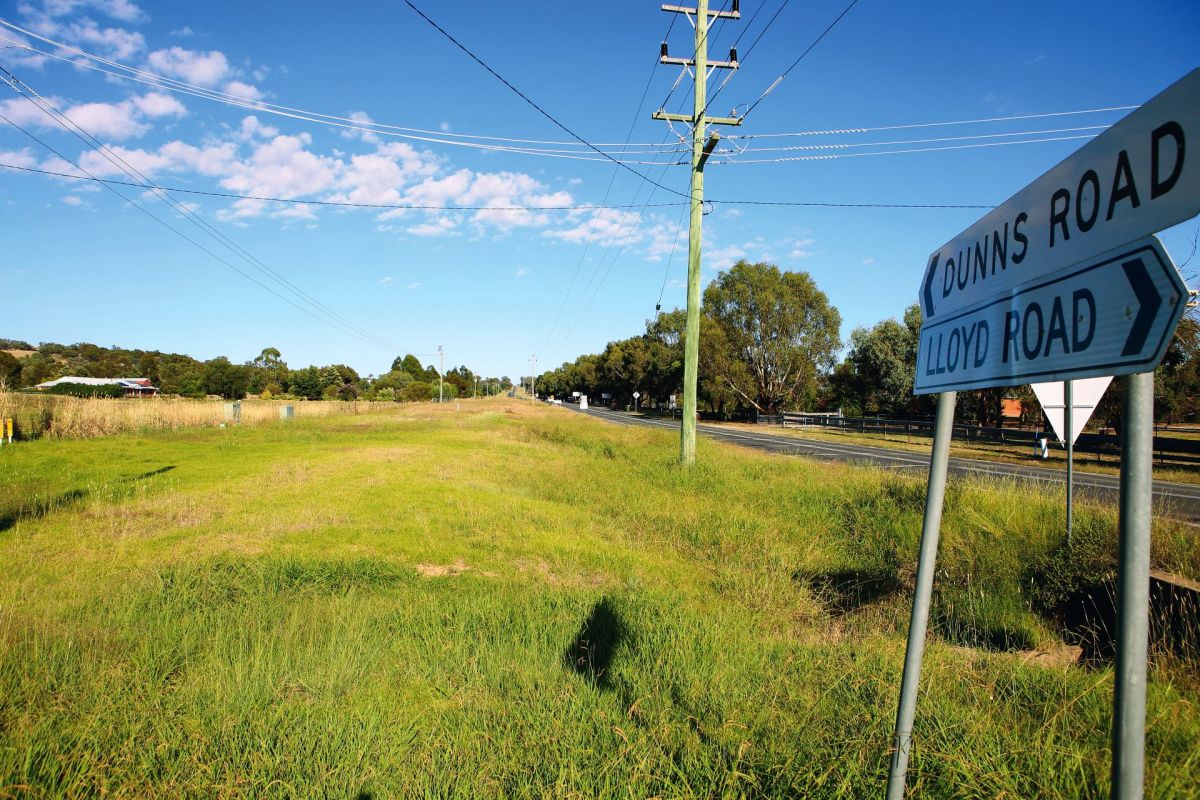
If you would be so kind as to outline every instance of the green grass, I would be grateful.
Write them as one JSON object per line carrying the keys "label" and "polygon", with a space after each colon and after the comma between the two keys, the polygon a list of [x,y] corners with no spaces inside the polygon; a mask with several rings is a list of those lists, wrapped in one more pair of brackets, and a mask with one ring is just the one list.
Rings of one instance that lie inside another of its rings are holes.
{"label": "green grass", "polygon": [[[886,773],[925,487],[917,478],[761,454],[702,440],[697,468],[685,472],[673,463],[675,437],[504,400],[415,409],[400,414],[297,420],[294,424],[24,444],[0,455],[0,797],[114,796],[267,797],[879,797]],[[1048,612],[1064,595],[1114,571],[1115,514],[1086,504],[1077,511],[1078,550],[1066,555],[1058,532],[1062,498],[1024,488],[954,482],[948,493],[931,642],[925,661],[910,784],[913,797],[1092,797],[1106,794],[1112,669],[1033,665],[1028,648],[1054,649],[1061,635]],[[1163,658],[1152,669],[1147,730],[1148,796],[1195,797],[1200,783],[1200,686],[1193,665]],[[1155,529],[1155,565],[1194,577],[1200,574],[1194,531],[1161,519]]]}

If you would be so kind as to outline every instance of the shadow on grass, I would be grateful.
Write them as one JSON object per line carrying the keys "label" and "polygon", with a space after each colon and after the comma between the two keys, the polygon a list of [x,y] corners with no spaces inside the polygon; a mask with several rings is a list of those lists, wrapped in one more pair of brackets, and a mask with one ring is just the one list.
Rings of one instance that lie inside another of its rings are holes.
{"label": "shadow on grass", "polygon": [[[53,497],[33,499],[31,504],[0,510],[0,533],[10,530],[21,520],[30,520],[43,518],[51,514],[71,508],[88,498],[93,493],[87,489],[74,489]],[[175,469],[175,465],[167,465],[141,474],[120,479],[118,485],[130,484],[160,475]]]}
{"label": "shadow on grass", "polygon": [[892,596],[903,588],[896,571],[883,568],[866,568],[813,573],[796,573],[793,578],[807,583],[818,597],[835,613],[848,614],[866,605],[880,601]]}
{"label": "shadow on grass", "polygon": [[595,604],[572,642],[563,655],[567,667],[596,687],[603,689],[611,688],[609,671],[616,649],[626,638],[625,626],[611,600],[607,597],[601,599]]}

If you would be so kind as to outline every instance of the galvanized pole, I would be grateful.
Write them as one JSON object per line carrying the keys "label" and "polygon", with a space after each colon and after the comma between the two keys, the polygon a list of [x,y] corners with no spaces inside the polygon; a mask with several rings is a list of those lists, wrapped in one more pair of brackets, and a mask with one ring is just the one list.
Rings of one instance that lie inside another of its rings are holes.
{"label": "galvanized pole", "polygon": [[1140,800],[1144,795],[1144,738],[1147,668],[1149,585],[1152,509],[1153,417],[1154,373],[1129,374],[1124,380],[1122,400],[1121,463],[1119,521],[1120,531],[1117,586],[1117,643],[1112,740],[1112,797],[1116,800]]}
{"label": "galvanized pole", "polygon": [[443,403],[443,385],[444,363],[444,352],[443,348],[440,344],[438,347],[439,363],[439,403]]}
{"label": "galvanized pole", "polygon": [[1071,545],[1073,525],[1073,444],[1074,440],[1073,423],[1073,402],[1072,381],[1068,380],[1064,382],[1064,426],[1066,434],[1066,456],[1067,460],[1066,473],[1066,538],[1068,549]]}
{"label": "galvanized pole", "polygon": [[686,321],[684,344],[685,348],[680,461],[685,465],[694,464],[696,448],[698,351],[700,330],[701,238],[703,191],[703,168],[702,157],[705,141],[705,120],[707,65],[707,31],[710,23],[707,0],[700,0],[697,4],[695,35],[694,111],[692,129],[692,151],[690,193],[690,210]]}
{"label": "galvanized pole", "polygon": [[886,794],[887,800],[899,800],[903,797],[913,729],[921,663],[925,642],[948,467],[948,458],[952,433],[956,393],[952,391],[939,394],[938,402],[916,581],[895,730],[892,744],[891,763]]}
{"label": "galvanized pole", "polygon": [[536,375],[535,377],[536,363],[536,355],[531,355],[531,388],[530,393],[532,401],[536,400],[535,387]]}

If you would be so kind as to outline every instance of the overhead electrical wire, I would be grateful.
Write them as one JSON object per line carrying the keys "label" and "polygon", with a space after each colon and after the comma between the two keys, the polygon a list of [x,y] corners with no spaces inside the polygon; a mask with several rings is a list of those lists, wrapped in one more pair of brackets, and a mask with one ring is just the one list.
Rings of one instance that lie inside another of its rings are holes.
{"label": "overhead electrical wire", "polygon": [[1032,131],[1025,131],[916,139],[867,142],[837,143],[756,148],[752,147],[720,150],[718,152],[740,155],[747,153],[802,151],[857,148],[865,147],[902,146],[919,144],[938,143],[1023,136],[1037,136],[1062,133],[1073,133],[1083,131],[1102,131],[1110,127],[1106,125],[1094,125]]}
{"label": "overhead electrical wire", "polygon": [[[782,0],[774,14],[761,31],[744,54],[739,54],[739,70],[783,10],[790,0]],[[732,79],[737,71],[731,69],[726,77],[714,93],[707,100],[704,111],[706,115],[713,103]],[[734,42],[733,47],[736,48],[742,37],[749,29],[765,5],[764,1],[758,7]]]}
{"label": "overhead electrical wire", "polygon": [[[172,186],[163,186],[151,183],[138,183],[84,175],[79,175],[51,170],[4,163],[0,163],[1,168],[60,178],[135,187],[167,192],[236,200],[248,200],[287,204],[389,210],[479,211],[577,211],[630,208],[641,207],[638,203],[607,205],[538,206],[532,205],[504,206],[452,206],[356,202],[345,201],[315,200],[229,193]],[[655,204],[661,207],[674,207],[688,205],[684,200]]]}
{"label": "overhead electrical wire", "polygon": [[[454,37],[425,14],[410,0],[404,0],[405,4],[452,43],[537,111],[570,136],[610,161],[644,180],[651,180],[645,174],[634,169],[627,164],[615,158],[586,140],[545,110]],[[655,182],[659,187],[669,192],[686,198],[686,194]]]}
{"label": "overhead electrical wire", "polygon": [[[599,215],[595,215],[582,251],[573,271],[572,277],[554,320],[547,332],[547,336],[542,348],[543,351],[556,332],[560,321],[590,247],[600,220]],[[652,66],[632,121],[626,136],[626,142],[631,138],[639,118],[655,74],[657,65],[657,58]],[[606,203],[615,183],[619,170],[614,164],[601,204]],[[675,23],[676,15],[672,15],[670,24],[664,38],[670,35]],[[679,204],[686,207],[686,203]]]}
{"label": "overhead electrical wire", "polygon": [[[270,202],[357,208],[453,211],[536,211],[558,210],[575,211],[653,207],[685,207],[690,204],[684,202],[648,203],[562,207],[512,206],[499,207],[481,206],[412,206],[308,200],[276,197],[232,194],[115,180],[84,174],[73,174],[0,162],[0,168],[73,180],[170,192]],[[731,205],[778,205],[856,208],[992,208],[985,205],[909,204],[840,203],[819,202],[738,200],[722,198],[705,200],[714,206]]]}
{"label": "overhead electrical wire", "polygon": [[795,137],[873,132],[933,127],[999,123],[1056,117],[1124,111],[1138,108],[1137,104],[1102,108],[1018,115],[975,119],[913,123],[866,127],[860,127],[833,129],[821,129],[790,132],[739,134],[732,134],[722,138],[744,140],[767,138]]}
{"label": "overhead electrical wire", "polygon": [[741,118],[744,119],[776,88],[783,82],[790,73],[825,37],[855,6],[860,0],[852,0],[846,7],[822,32],[784,71],[747,109]]}
{"label": "overhead electrical wire", "polygon": [[1096,134],[1089,134],[999,142],[992,142],[919,148],[913,148],[883,151],[827,154],[754,159],[727,158],[723,159],[710,159],[708,163],[726,165],[776,163],[829,160],[875,156],[883,156],[914,153],[939,152],[968,149],[1001,147],[1005,146],[1064,141],[1096,138]]}
{"label": "overhead electrical wire", "polygon": [[[530,139],[454,132],[394,125],[301,109],[219,91],[176,79],[100,56],[29,30],[0,18],[0,25],[85,59],[104,64],[120,71],[103,70],[71,58],[35,48],[12,39],[0,38],[21,49],[117,77],[156,87],[196,94],[208,99],[232,101],[257,110],[279,110],[320,118],[312,121],[328,120],[346,123],[361,129],[376,133],[382,133],[388,130],[442,137],[493,141],[522,144],[567,145],[581,147],[589,145],[577,141]],[[652,147],[652,143],[594,143],[599,147]]]}
{"label": "overhead electrical wire", "polygon": [[[302,306],[237,267],[104,182],[105,188],[229,268],[315,319],[359,340],[391,352],[402,348],[369,332],[339,314],[265,265],[186,207],[176,202],[164,193],[158,193],[171,207],[255,268],[317,310],[322,316]],[[139,172],[59,111],[59,110],[6,70],[0,67],[5,74],[5,82],[62,127],[77,136],[108,161],[135,178]],[[0,118],[85,175],[96,177],[47,143],[1,113]],[[133,184],[147,190],[154,190],[153,185]]]}

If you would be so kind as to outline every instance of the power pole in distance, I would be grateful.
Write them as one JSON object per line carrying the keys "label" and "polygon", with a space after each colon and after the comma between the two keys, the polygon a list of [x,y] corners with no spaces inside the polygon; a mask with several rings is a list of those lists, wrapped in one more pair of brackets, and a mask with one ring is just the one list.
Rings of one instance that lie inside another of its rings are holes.
{"label": "power pole in distance", "polygon": [[707,126],[711,124],[740,125],[742,120],[735,117],[706,117],[706,82],[710,68],[738,69],[736,50],[731,50],[729,62],[709,62],[707,55],[707,38],[712,18],[740,19],[739,1],[733,0],[731,11],[708,11],[708,0],[698,0],[696,10],[674,5],[663,5],[661,10],[671,13],[680,13],[695,17],[695,51],[693,59],[675,58],[668,56],[667,42],[662,44],[660,63],[690,66],[694,72],[694,115],[672,114],[660,109],[652,115],[653,119],[691,123],[692,129],[692,159],[691,163],[689,247],[683,400],[680,461],[686,466],[695,462],[696,435],[698,352],[700,320],[701,223],[703,208],[703,167],[720,139],[715,131],[706,140]]}
{"label": "power pole in distance", "polygon": [[535,388],[536,374],[536,356],[535,354],[530,357],[531,373],[530,377],[531,381],[531,390],[530,388],[531,401],[536,400]]}
{"label": "power pole in distance", "polygon": [[443,386],[444,364],[444,351],[443,346],[439,345],[437,349],[439,357],[439,403],[443,403]]}

